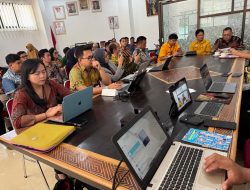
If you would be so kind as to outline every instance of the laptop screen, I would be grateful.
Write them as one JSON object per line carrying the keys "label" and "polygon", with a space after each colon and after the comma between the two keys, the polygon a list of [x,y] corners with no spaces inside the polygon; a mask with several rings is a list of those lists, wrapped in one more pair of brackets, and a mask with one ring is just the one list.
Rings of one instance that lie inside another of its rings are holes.
{"label": "laptop screen", "polygon": [[206,89],[208,90],[212,83],[212,79],[210,75],[209,70],[206,64],[204,64],[200,69],[200,73],[204,83]]}
{"label": "laptop screen", "polygon": [[134,123],[133,126],[128,129],[117,141],[117,143],[121,150],[140,179],[143,180],[150,169],[155,158],[160,155],[157,153],[162,153],[161,149],[166,142],[167,136],[154,116],[149,109],[145,114]]}
{"label": "laptop screen", "polygon": [[186,105],[192,101],[190,95],[189,90],[187,86],[187,84],[185,80],[178,82],[178,86],[171,92],[175,102],[177,106],[178,111],[182,110]]}

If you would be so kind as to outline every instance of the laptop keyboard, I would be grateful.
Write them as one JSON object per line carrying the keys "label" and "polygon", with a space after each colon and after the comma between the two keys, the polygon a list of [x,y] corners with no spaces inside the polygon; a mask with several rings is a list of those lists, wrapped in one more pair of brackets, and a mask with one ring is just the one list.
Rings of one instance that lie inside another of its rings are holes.
{"label": "laptop keyboard", "polygon": [[205,115],[213,116],[217,116],[220,111],[222,108],[223,104],[219,103],[209,102],[208,101],[205,107],[204,107],[200,113],[200,114]]}
{"label": "laptop keyboard", "polygon": [[210,89],[208,90],[212,91],[216,91],[215,92],[219,91],[223,91],[224,87],[225,87],[225,83],[213,83]]}
{"label": "laptop keyboard", "polygon": [[179,150],[175,156],[173,161],[171,165],[160,186],[159,190],[191,190],[192,188],[200,162],[202,156],[203,150],[198,149],[184,146],[180,146]]}

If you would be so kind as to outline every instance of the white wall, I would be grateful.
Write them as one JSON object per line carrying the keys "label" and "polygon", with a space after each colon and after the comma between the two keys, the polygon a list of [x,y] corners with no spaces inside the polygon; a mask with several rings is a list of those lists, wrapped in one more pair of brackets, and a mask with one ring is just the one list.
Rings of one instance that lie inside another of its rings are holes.
{"label": "white wall", "polygon": [[[47,37],[44,32],[44,29],[43,20],[41,17],[40,7],[38,5],[36,0],[35,0],[33,5],[35,14],[37,21],[38,26],[38,30],[34,31],[12,31],[0,32],[0,66],[7,66],[6,62],[5,61],[5,56],[10,53],[16,53],[21,50],[25,51],[27,50],[25,47],[27,43],[31,43],[36,47],[46,47],[48,46],[48,42]],[[32,1],[28,0],[25,2],[32,3],[33,3]]]}
{"label": "white wall", "polygon": [[148,17],[146,13],[146,5],[145,0],[131,0],[132,2],[133,14],[134,18],[135,36],[136,37],[140,36],[141,35],[146,37],[147,39],[147,45],[149,49],[153,49],[155,48],[154,44],[159,44],[159,31],[158,16],[152,16]]}
{"label": "white wall", "polygon": [[[113,38],[113,30],[109,29],[108,18],[110,16],[118,16],[119,24],[119,29],[115,30],[117,40],[123,36],[130,36],[130,26],[128,8],[128,0],[102,0],[102,12],[98,12],[92,13],[90,9],[89,10],[79,11],[79,15],[73,16],[68,16],[66,12],[66,19],[64,20],[66,29],[66,35],[56,35],[57,45],[58,50],[61,52],[64,47],[72,45],[83,42],[96,41],[98,42],[102,40],[108,40]],[[49,17],[49,23],[52,27],[55,20],[53,10],[53,6],[64,5],[65,10],[67,13],[65,2],[68,2],[65,0],[46,0],[46,10]],[[78,8],[79,10],[79,3]]]}
{"label": "white wall", "polygon": [[[102,12],[97,12],[93,14],[91,10],[79,11],[79,15],[73,16],[68,16],[66,12],[66,18],[64,21],[66,28],[66,35],[56,35],[57,45],[57,49],[61,52],[64,47],[72,45],[76,43],[94,41],[108,40],[113,38],[113,31],[109,28],[108,21],[108,16],[118,16],[119,24],[119,29],[115,29],[115,36],[117,40],[124,36],[134,36],[135,38],[141,35],[147,36],[148,42],[148,47],[153,50],[154,46],[153,43],[158,43],[159,33],[158,20],[158,16],[147,17],[146,12],[146,7],[145,0],[102,0]],[[67,0],[44,0],[47,14],[49,18],[49,25],[53,26],[53,21],[55,21],[53,10],[53,6],[63,5],[66,11],[66,4]]]}

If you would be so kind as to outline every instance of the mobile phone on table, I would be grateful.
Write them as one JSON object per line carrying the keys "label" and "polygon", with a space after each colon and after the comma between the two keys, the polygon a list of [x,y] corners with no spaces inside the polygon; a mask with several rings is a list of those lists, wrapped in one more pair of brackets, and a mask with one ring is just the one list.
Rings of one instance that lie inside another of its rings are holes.
{"label": "mobile phone on table", "polygon": [[212,120],[208,119],[210,120],[205,120],[204,122],[204,126],[207,127],[223,128],[226,129],[235,130],[236,128],[236,123],[234,122],[224,121],[216,120]]}

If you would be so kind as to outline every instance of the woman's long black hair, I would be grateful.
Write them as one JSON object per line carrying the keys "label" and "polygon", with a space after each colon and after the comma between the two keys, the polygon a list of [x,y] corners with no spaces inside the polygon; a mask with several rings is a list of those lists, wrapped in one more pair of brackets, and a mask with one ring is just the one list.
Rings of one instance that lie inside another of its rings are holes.
{"label": "woman's long black hair", "polygon": [[28,59],[22,63],[21,70],[21,88],[24,88],[27,93],[33,101],[36,104],[44,108],[47,108],[47,105],[46,100],[42,99],[37,95],[32,86],[30,81],[29,80],[29,74],[32,74],[36,72],[40,64],[44,66],[45,70],[46,69],[44,64],[43,63],[40,59]]}
{"label": "woman's long black hair", "polygon": [[49,52],[51,57],[51,61],[55,61],[55,58],[53,54],[55,50],[56,52],[56,49],[52,47],[52,48],[49,49]]}

